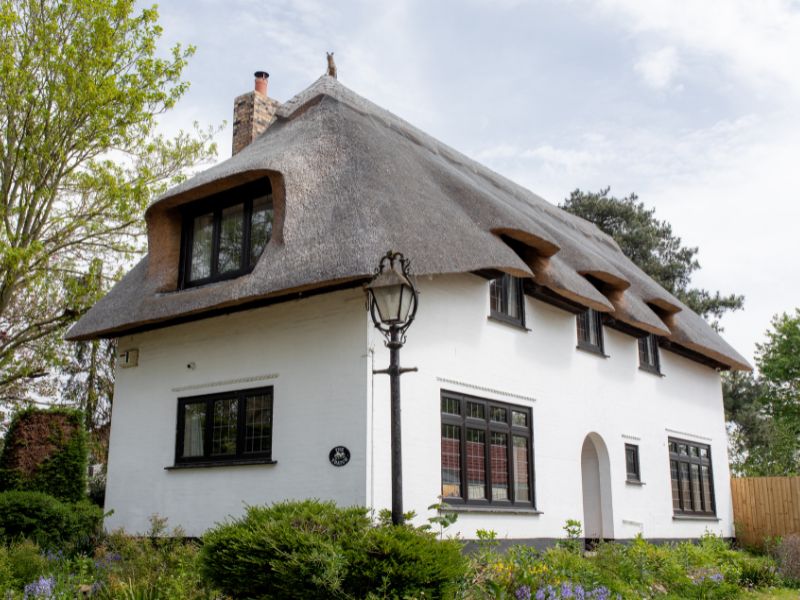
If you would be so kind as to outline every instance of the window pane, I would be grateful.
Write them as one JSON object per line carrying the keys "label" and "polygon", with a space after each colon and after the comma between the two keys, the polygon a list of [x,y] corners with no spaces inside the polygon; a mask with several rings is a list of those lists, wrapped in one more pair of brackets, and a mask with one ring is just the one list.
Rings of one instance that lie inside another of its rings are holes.
{"label": "window pane", "polygon": [[490,306],[491,312],[498,313],[503,313],[504,311],[503,301],[504,295],[504,283],[503,277],[498,278],[490,281]]}
{"label": "window pane", "polygon": [[267,195],[254,199],[253,201],[250,238],[250,266],[252,267],[257,261],[272,236],[274,214],[271,196]]}
{"label": "window pane", "polygon": [[626,462],[627,476],[629,480],[637,480],[639,479],[637,455],[636,447],[631,446],[626,446]]}
{"label": "window pane", "polygon": [[490,410],[490,417],[492,421],[507,423],[507,409],[500,407],[492,406]]}
{"label": "window pane", "polygon": [[692,510],[690,485],[689,476],[689,463],[679,463],[680,483],[680,487],[681,505],[684,510],[688,511]]}
{"label": "window pane", "polygon": [[272,400],[271,394],[263,394],[246,398],[245,433],[245,453],[254,453],[269,452],[271,448]]}
{"label": "window pane", "polygon": [[706,512],[713,512],[713,484],[711,480],[709,469],[707,466],[701,466],[701,478],[703,493],[703,510]]}
{"label": "window pane", "polygon": [[678,454],[683,455],[687,455],[688,452],[686,444],[679,444],[678,447]]}
{"label": "window pane", "polygon": [[506,275],[506,299],[507,309],[506,314],[510,317],[516,319],[520,319],[520,312],[518,302],[519,287],[520,283],[517,278]]}
{"label": "window pane", "polygon": [[459,426],[442,424],[442,446],[441,451],[442,473],[442,496],[446,498],[449,497],[462,497],[461,484],[461,451],[460,430]]}
{"label": "window pane", "polygon": [[599,346],[599,315],[593,309],[589,309],[587,313],[587,317],[589,332],[589,343],[594,346]]}
{"label": "window pane", "polygon": [[236,437],[237,423],[238,401],[234,398],[224,399],[213,401],[212,447],[211,454],[216,456],[219,455],[230,455],[236,453]]}
{"label": "window pane", "polygon": [[702,511],[700,478],[699,471],[699,466],[696,464],[690,464],[691,482],[692,510],[697,511]]}
{"label": "window pane", "polygon": [[492,431],[490,448],[491,466],[492,500],[509,500],[508,479],[508,449],[507,434]]}
{"label": "window pane", "polygon": [[211,276],[211,263],[213,247],[213,214],[210,213],[193,218],[192,241],[190,271],[188,279],[191,281],[203,279]]}
{"label": "window pane", "polygon": [[441,409],[443,413],[456,415],[460,415],[460,401],[457,399],[443,396],[441,400]]}
{"label": "window pane", "polygon": [[485,499],[486,495],[485,482],[486,484],[485,471],[485,432],[480,430],[471,429],[467,429],[466,455],[467,459],[468,499]]}
{"label": "window pane", "polygon": [[242,266],[242,251],[244,224],[244,207],[242,203],[226,208],[222,212],[219,247],[218,268],[218,274],[240,270]]}
{"label": "window pane", "polygon": [[673,509],[676,511],[681,510],[679,489],[678,464],[677,461],[670,461],[673,504]]}
{"label": "window pane", "polygon": [[474,402],[467,402],[467,416],[474,418],[485,419],[485,407],[483,404]]}
{"label": "window pane", "polygon": [[512,423],[514,426],[527,427],[528,423],[527,413],[519,411],[512,411]]}
{"label": "window pane", "polygon": [[577,325],[578,339],[581,342],[589,343],[590,341],[589,324],[588,326],[589,316],[588,310],[584,312],[579,314],[578,314],[576,318]]}
{"label": "window pane", "polygon": [[514,498],[516,502],[529,502],[531,499],[530,495],[528,453],[528,449],[527,438],[520,436],[513,436],[513,462],[514,484]]}
{"label": "window pane", "polygon": [[690,446],[689,449],[690,456],[694,457],[698,457],[699,455],[699,450],[698,448],[694,446]]}
{"label": "window pane", "polygon": [[706,448],[700,448],[700,452],[699,450],[700,456],[702,458],[708,458],[708,449]]}
{"label": "window pane", "polygon": [[198,402],[184,405],[184,434],[182,454],[183,457],[201,457],[204,453],[204,438],[206,411],[206,406],[205,402]]}

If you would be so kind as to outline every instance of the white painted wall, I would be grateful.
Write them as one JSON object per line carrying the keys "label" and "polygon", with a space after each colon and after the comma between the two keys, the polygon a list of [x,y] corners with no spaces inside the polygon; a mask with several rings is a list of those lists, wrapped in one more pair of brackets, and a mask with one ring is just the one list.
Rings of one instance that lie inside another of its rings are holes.
{"label": "white painted wall", "polygon": [[[119,349],[139,348],[139,366],[117,371],[110,444],[106,508],[115,510],[105,523],[108,529],[120,527],[139,534],[147,529],[149,515],[156,513],[183,527],[189,535],[199,535],[212,524],[243,512],[245,504],[258,505],[295,497],[330,498],[343,505],[366,504],[366,394],[367,388],[366,321],[362,292],[349,290],[233,314],[121,338]],[[278,464],[166,470],[174,461],[178,397],[274,385],[273,456]],[[333,467],[328,460],[329,449],[342,443],[351,450],[351,461],[345,467]],[[197,365],[192,371],[186,367],[191,361]]]}
{"label": "white painted wall", "polygon": [[[661,352],[663,378],[640,370],[636,339],[605,327],[605,358],[576,349],[575,316],[526,296],[526,331],[487,319],[489,312],[488,282],[472,274],[420,279],[420,309],[401,354],[402,366],[417,366],[421,371],[402,376],[405,506],[420,513],[420,521],[431,514],[425,509],[440,495],[440,389],[533,407],[536,504],[542,515],[463,513],[449,532],[473,539],[478,528],[493,529],[503,538],[561,538],[566,519],[583,520],[581,454],[584,438],[594,431],[608,447],[614,537],[631,538],[641,531],[646,537],[680,538],[701,536],[706,529],[729,537],[733,533],[724,413],[718,372],[669,352]],[[667,439],[671,435],[711,445],[718,521],[673,521]],[[389,445],[376,450],[371,494],[377,506],[389,506]],[[375,438],[388,440],[388,383],[385,376],[374,376]],[[639,444],[643,487],[626,484],[624,442]],[[377,368],[388,365],[388,353],[374,333],[370,332]]]}
{"label": "white painted wall", "polygon": [[[194,536],[229,515],[241,515],[245,504],[262,504],[288,498],[330,498],[341,504],[366,504],[377,509],[390,507],[389,377],[370,372],[388,366],[388,352],[368,319],[361,290],[347,290],[121,338],[120,349],[139,348],[139,367],[118,370],[110,446],[107,508],[115,511],[106,526],[144,532],[149,514],[158,513]],[[663,378],[639,370],[636,339],[605,329],[606,359],[576,349],[575,316],[526,297],[527,332],[486,319],[489,312],[488,282],[472,274],[420,279],[420,309],[401,354],[402,365],[421,369],[402,377],[403,413],[404,499],[406,510],[415,510],[423,523],[440,492],[440,391],[446,389],[533,408],[535,486],[539,515],[462,513],[448,533],[473,538],[477,528],[492,529],[509,538],[561,538],[566,519],[583,519],[581,451],[585,437],[594,431],[607,446],[609,469],[607,480],[615,538],[629,538],[641,531],[646,537],[679,538],[699,536],[706,530],[733,535],[723,412],[719,375],[713,370],[668,352],[661,352]],[[277,465],[163,470],[174,462],[177,397],[265,385],[274,385],[273,455]],[[673,521],[667,443],[669,434],[710,444],[712,452],[718,521]],[[639,443],[643,487],[625,484],[624,442]],[[339,443],[348,446],[353,456],[347,467],[335,468],[328,463],[328,450]]]}

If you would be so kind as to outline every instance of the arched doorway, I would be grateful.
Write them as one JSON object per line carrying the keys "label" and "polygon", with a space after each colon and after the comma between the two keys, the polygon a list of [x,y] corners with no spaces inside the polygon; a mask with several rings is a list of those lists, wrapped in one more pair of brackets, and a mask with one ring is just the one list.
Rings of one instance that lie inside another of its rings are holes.
{"label": "arched doorway", "polygon": [[608,540],[614,538],[613,523],[613,513],[611,497],[610,465],[607,447],[601,437],[596,433],[592,432],[585,437],[581,452],[582,491],[583,499],[583,525],[584,535],[587,541]]}

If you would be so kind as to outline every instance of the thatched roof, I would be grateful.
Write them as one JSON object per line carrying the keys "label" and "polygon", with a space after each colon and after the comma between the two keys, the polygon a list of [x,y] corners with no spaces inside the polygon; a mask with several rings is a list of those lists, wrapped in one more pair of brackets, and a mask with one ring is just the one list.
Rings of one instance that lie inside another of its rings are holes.
{"label": "thatched roof", "polygon": [[[276,121],[255,141],[239,153],[171,190],[147,209],[149,254],[72,328],[67,337],[74,340],[121,334],[290,294],[360,280],[371,275],[381,255],[391,248],[411,258],[417,275],[499,270],[526,277],[569,301],[610,313],[617,321],[667,338],[673,343],[727,367],[749,369],[747,361],[728,345],[709,325],[635,266],[611,239],[592,224],[555,207],[534,194],[441,143],[387,111],[362,98],[329,76],[324,76],[279,108]],[[266,174],[272,180],[276,201],[276,233],[250,275],[185,290],[176,290],[180,230],[176,207]]]}

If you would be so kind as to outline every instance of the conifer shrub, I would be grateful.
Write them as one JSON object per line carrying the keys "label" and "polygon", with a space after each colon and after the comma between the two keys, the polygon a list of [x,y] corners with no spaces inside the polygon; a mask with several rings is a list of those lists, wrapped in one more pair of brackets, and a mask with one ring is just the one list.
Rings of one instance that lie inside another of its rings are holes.
{"label": "conifer shrub", "polygon": [[427,598],[444,598],[465,575],[467,566],[458,542],[437,540],[434,534],[407,526],[373,525],[366,507],[339,508],[331,502],[309,500],[279,503],[268,507],[249,507],[244,517],[218,526],[204,535],[201,556],[201,571],[215,586],[233,597],[298,599],[313,598],[364,598],[372,594],[385,598],[402,598],[422,594]]}
{"label": "conifer shrub", "polygon": [[15,414],[10,425],[0,459],[0,491],[18,490],[43,492],[63,501],[76,502],[86,498],[87,480],[87,436],[84,428],[82,412],[60,407],[46,410],[38,409],[25,409]]}
{"label": "conifer shrub", "polygon": [[0,536],[5,543],[25,538],[32,540],[44,548],[71,551],[90,551],[101,530],[103,515],[102,509],[86,500],[75,503],[64,503],[42,492],[29,492],[12,491],[0,493]]}

